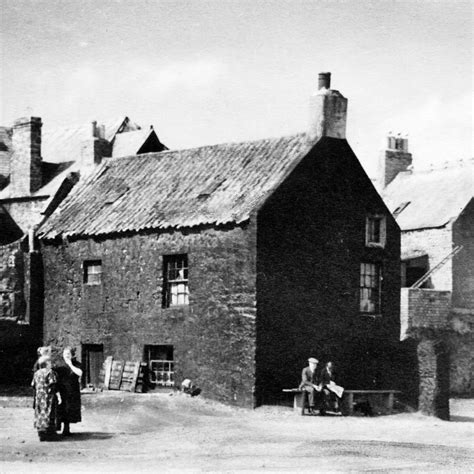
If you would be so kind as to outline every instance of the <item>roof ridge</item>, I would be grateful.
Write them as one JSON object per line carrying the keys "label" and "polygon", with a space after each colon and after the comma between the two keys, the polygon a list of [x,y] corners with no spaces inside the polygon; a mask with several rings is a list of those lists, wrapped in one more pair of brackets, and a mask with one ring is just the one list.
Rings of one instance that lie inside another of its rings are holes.
{"label": "roof ridge", "polygon": [[228,146],[236,146],[250,145],[267,141],[273,141],[293,139],[299,137],[303,137],[308,134],[305,132],[300,132],[281,136],[263,138],[252,140],[246,140],[234,142],[224,142],[213,144],[182,148],[168,149],[156,152],[143,153],[139,155],[129,155],[118,157],[107,157],[103,159],[116,161],[126,159],[148,157],[152,155],[158,155],[162,156],[167,154],[181,152],[185,152],[193,150],[200,150]]}

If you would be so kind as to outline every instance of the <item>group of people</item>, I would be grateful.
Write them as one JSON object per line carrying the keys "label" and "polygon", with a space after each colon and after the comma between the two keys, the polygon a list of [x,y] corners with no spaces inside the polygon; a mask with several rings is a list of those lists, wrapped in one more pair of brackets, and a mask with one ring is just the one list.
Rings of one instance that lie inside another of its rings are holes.
{"label": "group of people", "polygon": [[52,351],[50,346],[38,347],[38,359],[35,364],[33,379],[31,383],[34,389],[34,427],[37,429],[40,441],[51,441],[55,439],[62,426],[62,436],[70,436],[70,424],[80,422],[81,415],[80,380],[82,373],[81,365],[76,361],[74,348],[68,347],[64,348],[61,363],[53,367],[52,360]]}
{"label": "group of people", "polygon": [[311,357],[308,360],[308,366],[303,369],[302,374],[302,379],[299,389],[307,392],[309,409],[310,414],[315,414],[318,409],[321,415],[325,415],[327,410],[331,410],[337,413],[340,413],[339,400],[341,399],[344,389],[336,384],[336,376],[334,362],[328,361],[322,371],[318,371],[317,367],[319,363],[318,359]]}

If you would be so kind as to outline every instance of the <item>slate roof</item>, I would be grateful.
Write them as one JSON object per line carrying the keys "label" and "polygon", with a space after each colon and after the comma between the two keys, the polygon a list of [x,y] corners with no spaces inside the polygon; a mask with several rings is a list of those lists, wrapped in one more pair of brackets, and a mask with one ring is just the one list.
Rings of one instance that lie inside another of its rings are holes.
{"label": "slate roof", "polygon": [[149,229],[165,229],[244,222],[255,211],[309,151],[309,142],[305,133],[292,136],[240,143],[223,144],[184,150],[170,151],[104,160],[95,172],[75,186],[68,196],[39,230],[39,236],[50,239],[60,236],[92,236]]}
{"label": "slate roof", "polygon": [[74,162],[56,163],[47,163],[43,162],[42,165],[43,185],[40,189],[33,193],[20,195],[16,193],[12,193],[12,187],[9,185],[0,191],[0,201],[10,199],[23,198],[46,197],[54,194],[64,179],[73,171],[78,171],[79,167]]}
{"label": "slate roof", "polygon": [[[41,146],[43,186],[34,193],[23,195],[12,194],[12,188],[8,185],[0,191],[0,200],[29,197],[29,198],[50,196],[55,193],[64,180],[72,172],[78,172],[81,168],[80,160],[82,148],[85,142],[92,139],[92,123],[50,128],[43,126],[42,133],[42,142]],[[104,125],[105,137],[112,142],[116,136],[121,135],[123,130],[133,130],[125,133],[133,133],[137,130],[142,133],[139,126],[127,117],[123,116],[97,125]],[[12,151],[11,140],[12,128],[0,127],[0,176],[3,164],[7,172],[5,176],[9,176],[9,162]],[[4,147],[7,151],[2,153]]]}
{"label": "slate roof", "polygon": [[453,219],[457,218],[473,197],[474,189],[474,161],[470,160],[454,166],[428,171],[411,171],[399,173],[383,192],[384,201],[392,213],[403,204],[407,205],[395,218],[402,231],[441,227]]}

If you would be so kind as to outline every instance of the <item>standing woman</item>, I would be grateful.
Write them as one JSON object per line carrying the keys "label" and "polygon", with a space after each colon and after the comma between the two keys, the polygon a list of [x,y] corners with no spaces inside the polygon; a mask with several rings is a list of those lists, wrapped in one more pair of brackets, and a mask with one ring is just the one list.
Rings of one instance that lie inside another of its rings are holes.
{"label": "standing woman", "polygon": [[70,435],[70,423],[76,423],[81,421],[80,377],[82,376],[82,372],[81,367],[74,357],[75,352],[70,346],[63,349],[63,356],[64,364],[57,367],[58,380],[59,384],[59,388],[62,398],[62,403],[59,411],[58,422],[63,424],[63,429],[62,434],[66,436]]}
{"label": "standing woman", "polygon": [[61,397],[57,390],[57,379],[56,374],[51,367],[51,361],[49,357],[41,356],[37,363],[38,369],[34,372],[33,383],[35,391],[34,416],[34,427],[37,429],[40,441],[47,441],[53,439],[56,434],[55,429],[57,402],[61,403]]}

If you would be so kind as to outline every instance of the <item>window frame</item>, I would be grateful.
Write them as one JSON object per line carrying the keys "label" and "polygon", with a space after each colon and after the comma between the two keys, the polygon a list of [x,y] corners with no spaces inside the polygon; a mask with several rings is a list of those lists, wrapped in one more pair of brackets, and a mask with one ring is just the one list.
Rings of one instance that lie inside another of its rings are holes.
{"label": "window frame", "polygon": [[[382,316],[382,295],[383,287],[382,289],[383,275],[383,267],[381,263],[372,261],[361,261],[359,268],[359,314],[367,316]],[[366,310],[362,307],[363,299],[363,290],[376,290],[376,301],[369,296],[368,301],[374,305],[374,311]],[[377,280],[377,286],[365,286],[365,281],[363,282],[367,277],[372,278],[368,272],[363,273],[364,266],[374,266],[375,270],[374,278]]]}
{"label": "window frame", "polygon": [[[102,279],[103,271],[102,259],[89,259],[83,261],[82,265],[83,271],[83,285],[90,287],[93,286],[101,286],[103,281]],[[90,269],[99,267],[101,271],[90,272]],[[89,280],[89,276],[94,276],[98,275],[97,280],[93,281],[94,279]]]}
{"label": "window frame", "polygon": [[[384,248],[386,244],[386,216],[383,214],[366,214],[365,237],[365,243],[366,247],[373,247]],[[371,232],[372,234],[371,226],[371,222],[376,221],[376,220],[380,222],[379,233],[379,240],[377,241],[371,239]]]}
{"label": "window frame", "polygon": [[[179,254],[163,255],[163,281],[162,304],[162,308],[176,308],[189,306],[189,263],[188,254],[181,253]],[[179,301],[175,303],[172,302],[175,297]],[[184,291],[180,291],[180,286],[184,286]],[[185,302],[179,302],[181,297]],[[183,272],[182,277],[180,274],[181,270]],[[175,287],[177,291],[172,291]],[[173,265],[171,269],[169,265]]]}

